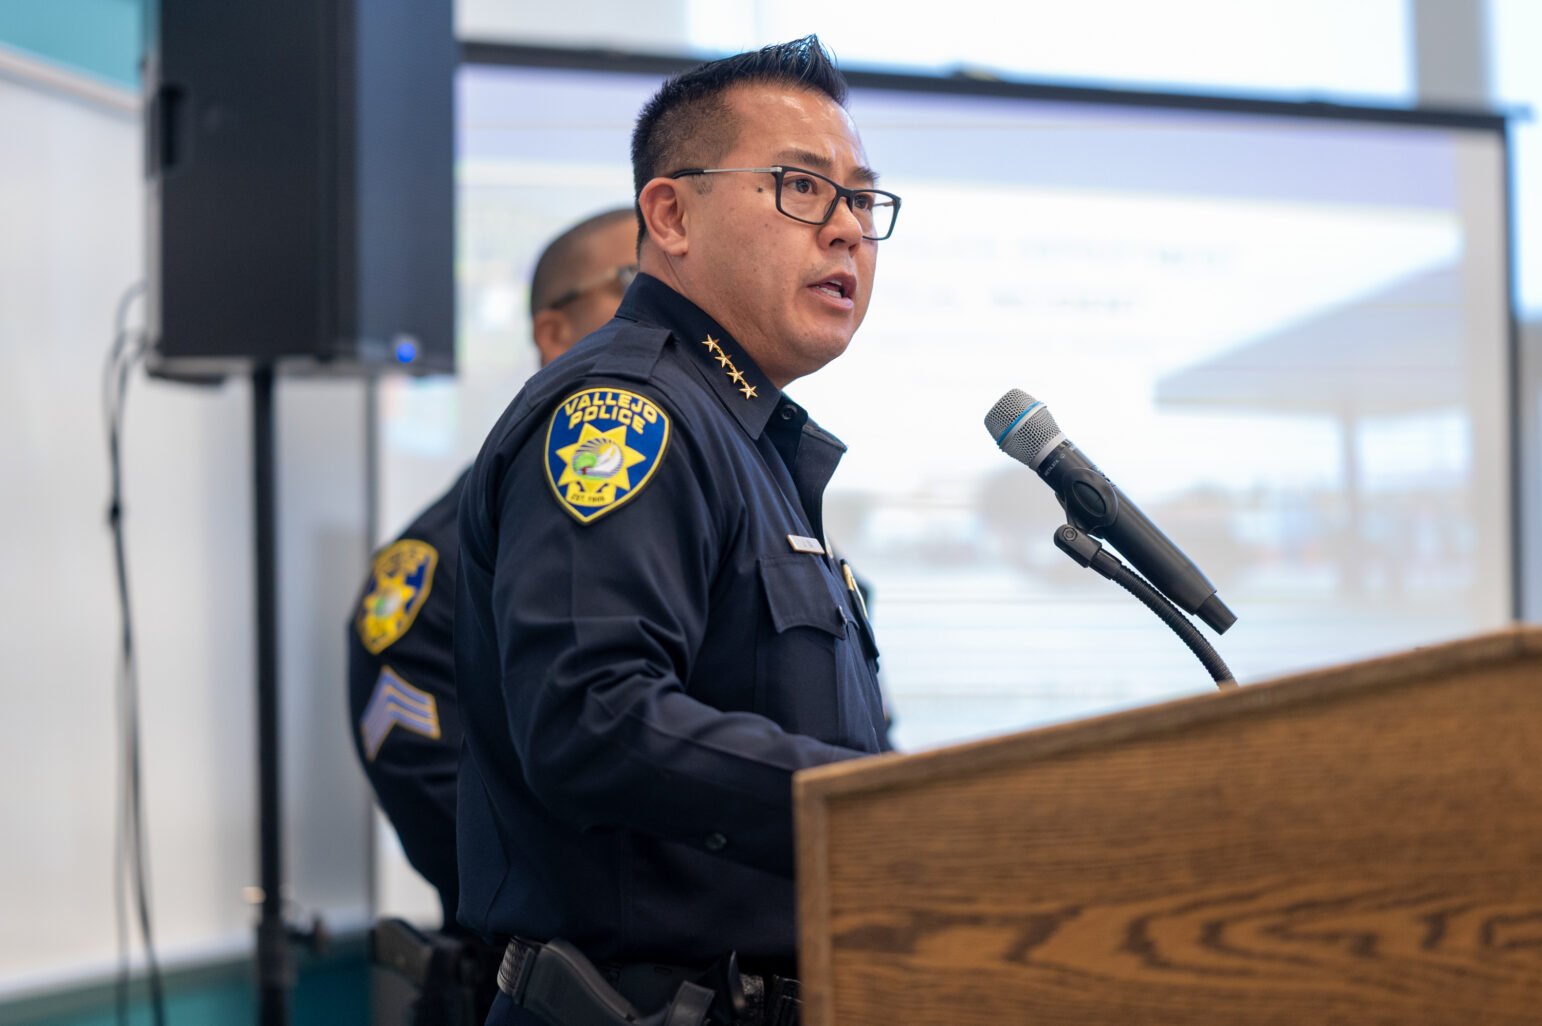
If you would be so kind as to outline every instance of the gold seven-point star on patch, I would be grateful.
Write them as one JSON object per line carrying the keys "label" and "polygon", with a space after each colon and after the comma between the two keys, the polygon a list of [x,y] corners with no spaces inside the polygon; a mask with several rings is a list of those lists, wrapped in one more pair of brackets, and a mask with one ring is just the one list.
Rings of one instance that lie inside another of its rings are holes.
{"label": "gold seven-point star on patch", "polygon": [[629,490],[633,487],[629,473],[630,468],[646,460],[648,456],[626,445],[626,425],[602,431],[585,422],[575,443],[555,449],[555,453],[566,465],[556,484],[559,489],[564,489],[567,501],[578,507],[604,507],[616,502],[616,489]]}
{"label": "gold seven-point star on patch", "polygon": [[356,627],[361,641],[369,652],[378,655],[400,638],[408,631],[427,598],[432,585],[438,554],[434,547],[418,539],[402,538],[378,553],[372,569],[370,590],[363,598],[356,619]]}

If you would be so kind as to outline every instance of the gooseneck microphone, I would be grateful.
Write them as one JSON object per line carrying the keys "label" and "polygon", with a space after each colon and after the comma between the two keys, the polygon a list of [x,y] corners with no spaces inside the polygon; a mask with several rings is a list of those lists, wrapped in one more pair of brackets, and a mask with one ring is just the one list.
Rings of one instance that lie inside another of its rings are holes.
{"label": "gooseneck microphone", "polygon": [[1112,544],[1147,581],[1181,609],[1200,618],[1220,635],[1237,620],[1201,571],[1066,437],[1045,405],[1020,389],[1011,389],[985,416],[985,427],[1002,450],[1037,473],[1057,493],[1074,528]]}

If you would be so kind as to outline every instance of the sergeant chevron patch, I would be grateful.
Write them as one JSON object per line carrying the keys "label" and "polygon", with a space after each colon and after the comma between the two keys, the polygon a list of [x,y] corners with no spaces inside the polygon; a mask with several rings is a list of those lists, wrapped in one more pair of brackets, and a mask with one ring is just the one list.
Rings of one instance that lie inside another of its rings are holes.
{"label": "sergeant chevron patch", "polygon": [[383,667],[359,725],[361,736],[368,761],[373,761],[393,727],[398,726],[432,740],[440,739],[441,733],[436,700],[434,696],[412,686],[389,667]]}

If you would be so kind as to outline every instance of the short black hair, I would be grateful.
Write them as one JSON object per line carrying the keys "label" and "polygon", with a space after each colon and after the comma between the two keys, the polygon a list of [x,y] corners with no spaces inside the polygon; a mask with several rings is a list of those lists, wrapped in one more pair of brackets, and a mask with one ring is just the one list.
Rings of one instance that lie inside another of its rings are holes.
{"label": "short black hair", "polygon": [[583,271],[585,251],[591,236],[597,231],[632,215],[632,209],[622,207],[607,210],[589,217],[568,229],[548,243],[538,259],[532,275],[530,290],[530,313],[532,317],[566,292],[580,283],[576,279]]}
{"label": "short black hair", "polygon": [[738,132],[724,95],[732,88],[743,85],[764,84],[783,85],[824,94],[844,108],[848,85],[827,48],[813,35],[706,63],[668,80],[640,111],[632,136],[631,151],[639,242],[647,235],[638,198],[644,186],[654,178],[691,166],[710,166],[734,145]]}

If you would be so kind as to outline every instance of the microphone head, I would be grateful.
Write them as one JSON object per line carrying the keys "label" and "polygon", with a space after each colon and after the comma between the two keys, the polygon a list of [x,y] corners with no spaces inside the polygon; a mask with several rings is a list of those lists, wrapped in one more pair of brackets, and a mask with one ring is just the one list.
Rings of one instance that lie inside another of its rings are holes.
{"label": "microphone head", "polygon": [[1046,454],[1064,440],[1064,436],[1045,405],[1020,389],[1011,389],[995,404],[985,417],[985,425],[998,446],[1015,459],[1035,470]]}

